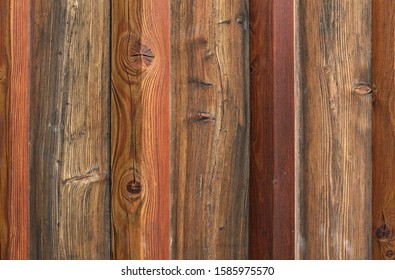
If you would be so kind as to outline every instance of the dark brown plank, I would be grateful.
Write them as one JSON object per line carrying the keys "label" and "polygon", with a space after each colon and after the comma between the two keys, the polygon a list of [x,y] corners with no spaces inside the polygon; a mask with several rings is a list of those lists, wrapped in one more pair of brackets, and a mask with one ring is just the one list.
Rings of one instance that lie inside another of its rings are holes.
{"label": "dark brown plank", "polygon": [[394,116],[395,112],[395,27],[395,1],[375,0],[372,7],[373,11],[373,21],[372,46],[373,50],[372,65],[374,103],[373,110],[373,224],[373,259],[395,259],[395,120]]}
{"label": "dark brown plank", "polygon": [[170,259],[170,89],[170,2],[166,0],[147,0],[143,1],[121,0],[113,0],[112,15],[112,144],[112,255],[113,259]]}
{"label": "dark brown plank", "polygon": [[300,115],[298,119],[299,154],[298,159],[298,193],[297,258],[306,259],[365,259],[371,257],[371,192],[372,154],[371,150],[372,98],[370,87],[371,79],[371,0],[332,1],[318,0],[316,1],[297,1],[296,33],[297,37],[297,95]]}
{"label": "dark brown plank", "polygon": [[197,1],[172,1],[172,159],[171,165],[172,171],[172,259],[248,259],[249,128],[249,37],[248,1],[243,0]]}
{"label": "dark brown plank", "polygon": [[109,113],[110,83],[109,74],[110,2],[106,0],[92,1],[56,1],[32,0],[32,62],[31,66],[29,147],[30,187],[30,226],[32,230],[30,241],[31,257],[35,259],[110,259],[110,230],[109,163]]}
{"label": "dark brown plank", "polygon": [[0,255],[0,259],[28,259],[28,163],[27,159],[28,141],[28,98],[30,23],[29,21],[30,1],[17,0],[13,1],[5,0],[0,0],[0,130]]}
{"label": "dark brown plank", "polygon": [[294,259],[295,221],[295,168],[294,85],[294,1],[290,0],[251,0],[250,5],[250,24],[251,100],[251,142],[250,183],[250,259]]}

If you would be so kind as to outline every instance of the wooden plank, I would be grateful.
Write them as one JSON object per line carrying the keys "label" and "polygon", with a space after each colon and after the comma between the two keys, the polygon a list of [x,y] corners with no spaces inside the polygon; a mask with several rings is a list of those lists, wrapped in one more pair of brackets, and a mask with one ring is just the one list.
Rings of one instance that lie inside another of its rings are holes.
{"label": "wooden plank", "polygon": [[171,175],[172,193],[172,259],[241,259],[248,258],[248,210],[249,166],[249,122],[250,118],[249,101],[249,30],[248,1],[243,0],[193,1],[172,1],[172,141]]}
{"label": "wooden plank", "polygon": [[28,162],[27,158],[28,142],[28,94],[30,26],[29,18],[30,10],[30,2],[21,0],[10,1],[6,0],[0,0],[0,121],[0,242],[0,259],[28,259]]}
{"label": "wooden plank", "polygon": [[32,0],[32,61],[30,102],[29,153],[31,204],[30,225],[32,231],[30,240],[31,258],[36,259],[110,259],[109,135],[109,118],[110,86],[109,71],[110,2],[105,0],[91,1],[66,0],[56,1]]}
{"label": "wooden plank", "polygon": [[112,258],[117,259],[170,259],[170,254],[170,62],[170,2],[161,0],[134,1],[130,0],[112,0],[112,19],[112,142]]}
{"label": "wooden plank", "polygon": [[365,259],[371,257],[371,187],[372,157],[371,150],[372,96],[370,88],[371,76],[371,0],[331,1],[319,0],[317,1],[298,1],[297,33],[297,71],[298,75],[297,88],[301,117],[298,127],[301,146],[300,151],[298,192],[299,204],[297,235],[297,257],[303,259]]}
{"label": "wooden plank", "polygon": [[294,44],[294,1],[290,0],[252,0],[250,4],[250,23],[251,101],[251,121],[250,214],[250,259],[292,259],[296,256],[294,252],[295,214],[295,171],[294,118],[295,114],[294,105]]}
{"label": "wooden plank", "polygon": [[372,72],[374,101],[373,110],[373,259],[395,259],[395,158],[395,78],[395,1],[390,1],[378,0],[373,2],[373,21],[372,46],[373,50],[372,65]]}

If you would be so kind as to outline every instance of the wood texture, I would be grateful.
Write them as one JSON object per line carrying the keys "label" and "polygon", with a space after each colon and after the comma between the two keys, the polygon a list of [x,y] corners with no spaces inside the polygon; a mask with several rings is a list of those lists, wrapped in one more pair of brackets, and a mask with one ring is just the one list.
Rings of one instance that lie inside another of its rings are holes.
{"label": "wood texture", "polygon": [[30,241],[31,259],[110,259],[109,134],[110,71],[109,62],[110,1],[105,0],[94,0],[88,1],[66,0],[54,1],[32,0],[32,53],[30,96],[29,154],[30,160],[30,226],[32,230]]}
{"label": "wood texture", "polygon": [[170,2],[161,0],[113,0],[112,15],[112,155],[112,255],[113,259],[170,259],[170,254],[170,26]]}
{"label": "wood texture", "polygon": [[301,146],[299,168],[299,222],[297,236],[298,258],[307,259],[365,259],[371,257],[371,164],[372,156],[371,152],[372,96],[370,88],[371,46],[371,0],[329,1],[318,1],[298,1],[297,33],[297,69],[298,77],[297,88],[302,114],[298,127]]}
{"label": "wood texture", "polygon": [[374,103],[373,110],[373,259],[395,259],[395,78],[395,1],[378,0],[373,2],[373,25],[372,44],[373,51],[372,66]]}
{"label": "wood texture", "polygon": [[6,0],[0,0],[0,130],[0,255],[0,259],[28,259],[28,161],[27,157],[28,143],[28,96],[30,21],[29,23],[30,2],[21,0],[10,1]]}
{"label": "wood texture", "polygon": [[250,259],[292,259],[296,256],[294,252],[295,228],[295,196],[295,182],[294,107],[294,46],[294,1],[290,0],[252,0],[250,4],[250,26],[251,100],[251,145],[250,190]]}
{"label": "wood texture", "polygon": [[172,1],[172,164],[172,257],[176,259],[248,259],[249,130],[250,113],[249,108],[249,28],[248,1],[243,0],[227,1],[223,0],[209,1]]}

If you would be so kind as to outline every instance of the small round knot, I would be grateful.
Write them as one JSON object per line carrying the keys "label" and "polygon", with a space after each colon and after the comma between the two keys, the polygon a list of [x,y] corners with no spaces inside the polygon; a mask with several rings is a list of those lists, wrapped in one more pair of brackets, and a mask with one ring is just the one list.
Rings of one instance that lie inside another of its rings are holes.
{"label": "small round knot", "polygon": [[391,258],[395,255],[394,254],[392,250],[387,250],[385,254],[387,256],[385,257]]}
{"label": "small round knot", "polygon": [[155,56],[152,49],[147,45],[143,43],[139,37],[133,34],[127,34],[120,38],[117,49],[117,54],[118,64],[121,68],[122,72],[126,74],[125,80],[129,83],[134,84],[138,82],[140,78],[140,76],[150,68],[153,63]]}
{"label": "small round knot", "polygon": [[127,192],[133,195],[140,194],[142,190],[142,187],[140,183],[136,181],[129,181],[128,183],[127,181],[126,188]]}

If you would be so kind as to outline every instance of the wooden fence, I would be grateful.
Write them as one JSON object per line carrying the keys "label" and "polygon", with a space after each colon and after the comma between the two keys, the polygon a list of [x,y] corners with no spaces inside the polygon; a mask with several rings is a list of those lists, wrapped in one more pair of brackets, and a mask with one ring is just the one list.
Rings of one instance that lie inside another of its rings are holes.
{"label": "wooden fence", "polygon": [[205,0],[201,1],[187,0],[0,0],[0,259],[341,259],[395,259],[395,1],[377,0]]}

